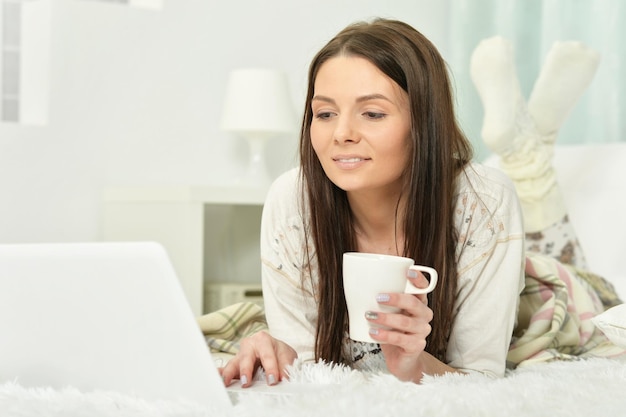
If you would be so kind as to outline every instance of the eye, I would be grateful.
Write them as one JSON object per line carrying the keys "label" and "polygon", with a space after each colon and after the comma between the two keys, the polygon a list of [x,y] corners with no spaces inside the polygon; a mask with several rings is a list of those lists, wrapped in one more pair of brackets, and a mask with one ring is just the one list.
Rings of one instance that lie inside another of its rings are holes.
{"label": "eye", "polygon": [[324,120],[330,119],[334,114],[335,113],[324,111],[323,112],[319,112],[315,114],[315,116],[317,119]]}
{"label": "eye", "polygon": [[376,120],[383,119],[386,115],[385,113],[379,112],[375,112],[369,111],[362,114],[369,119]]}

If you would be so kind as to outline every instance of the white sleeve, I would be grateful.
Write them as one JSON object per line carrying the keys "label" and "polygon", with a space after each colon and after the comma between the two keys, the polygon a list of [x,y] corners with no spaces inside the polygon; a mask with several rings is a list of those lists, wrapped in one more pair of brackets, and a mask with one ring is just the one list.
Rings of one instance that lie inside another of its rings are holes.
{"label": "white sleeve", "polygon": [[458,286],[455,310],[456,316],[451,330],[447,359],[450,366],[469,372],[476,371],[493,376],[504,376],[507,355],[517,315],[520,293],[524,285],[524,237],[522,212],[513,185],[504,174],[477,166],[468,169],[475,169],[478,174],[472,181],[460,190],[455,216],[459,239],[457,250],[458,262]]}
{"label": "white sleeve", "polygon": [[262,282],[264,306],[270,334],[291,346],[302,360],[313,360],[317,315],[317,306],[305,262],[306,252],[303,215],[300,206],[300,198],[301,194],[297,170],[292,170],[278,178],[271,187],[264,205],[261,228],[261,240]]}

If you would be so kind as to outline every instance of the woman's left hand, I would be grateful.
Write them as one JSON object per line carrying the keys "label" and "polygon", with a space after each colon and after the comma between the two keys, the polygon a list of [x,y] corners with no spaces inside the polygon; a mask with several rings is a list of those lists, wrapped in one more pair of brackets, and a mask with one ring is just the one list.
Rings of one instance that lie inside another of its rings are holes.
{"label": "woman's left hand", "polygon": [[[370,323],[374,323],[390,328],[386,329],[373,328],[372,338],[380,342],[388,370],[400,380],[420,382],[424,369],[423,360],[425,356],[433,358],[429,355],[423,354],[426,346],[426,337],[432,332],[430,323],[433,317],[433,311],[429,308],[426,294],[415,295],[399,293],[379,294],[378,300],[379,304],[399,308],[401,312],[395,313],[369,312],[366,317]],[[417,278],[410,278],[415,286],[425,288],[428,284],[428,280],[419,272]]]}

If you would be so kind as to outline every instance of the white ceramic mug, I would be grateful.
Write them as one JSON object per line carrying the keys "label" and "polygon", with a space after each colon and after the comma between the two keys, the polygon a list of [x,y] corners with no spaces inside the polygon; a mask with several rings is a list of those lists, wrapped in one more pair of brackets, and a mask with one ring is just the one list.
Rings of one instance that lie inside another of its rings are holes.
{"label": "white ceramic mug", "polygon": [[[370,327],[375,326],[366,320],[365,315],[366,311],[397,312],[398,309],[379,304],[376,300],[377,295],[381,293],[399,293],[422,294],[431,292],[437,284],[438,275],[435,269],[426,266],[414,265],[414,260],[409,258],[396,256],[369,253],[349,252],[343,254],[343,275],[344,291],[348,309],[350,338],[358,341],[379,343],[370,337]],[[415,287],[407,277],[408,269],[425,272],[430,280],[428,287],[424,288]]]}

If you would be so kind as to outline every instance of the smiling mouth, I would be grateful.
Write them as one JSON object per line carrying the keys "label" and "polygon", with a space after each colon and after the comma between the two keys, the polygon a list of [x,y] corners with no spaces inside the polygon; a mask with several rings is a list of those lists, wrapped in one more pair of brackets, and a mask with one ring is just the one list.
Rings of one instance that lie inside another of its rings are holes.
{"label": "smiling mouth", "polygon": [[353,157],[351,158],[334,158],[334,161],[342,163],[355,163],[367,160],[370,158],[363,158]]}

